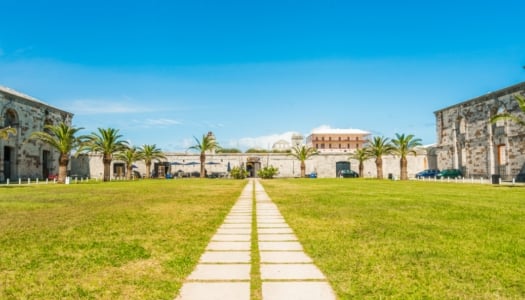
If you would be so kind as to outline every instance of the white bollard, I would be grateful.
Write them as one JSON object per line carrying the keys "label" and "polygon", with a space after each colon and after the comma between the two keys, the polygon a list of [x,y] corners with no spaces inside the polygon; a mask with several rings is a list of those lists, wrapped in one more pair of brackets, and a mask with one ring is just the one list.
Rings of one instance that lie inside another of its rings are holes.
{"label": "white bollard", "polygon": [[47,177],[46,179],[46,184],[48,184],[48,180],[49,181]]}
{"label": "white bollard", "polygon": [[55,183],[57,183],[57,179],[55,177],[53,180],[53,183],[57,184]]}
{"label": "white bollard", "polygon": [[512,179],[512,183],[514,186],[515,182],[515,178]]}
{"label": "white bollard", "polygon": [[19,178],[19,184],[21,184],[21,178]]}
{"label": "white bollard", "polygon": [[27,180],[28,185],[29,184],[31,183],[31,179],[29,177]]}
{"label": "white bollard", "polygon": [[498,178],[499,184],[503,183],[502,182],[501,177]]}
{"label": "white bollard", "polygon": [[36,184],[39,184],[39,178],[36,178]]}
{"label": "white bollard", "polygon": [[65,180],[65,184],[70,184],[70,178],[68,175]]}
{"label": "white bollard", "polygon": [[8,185],[10,184],[10,180],[8,177],[6,183]]}

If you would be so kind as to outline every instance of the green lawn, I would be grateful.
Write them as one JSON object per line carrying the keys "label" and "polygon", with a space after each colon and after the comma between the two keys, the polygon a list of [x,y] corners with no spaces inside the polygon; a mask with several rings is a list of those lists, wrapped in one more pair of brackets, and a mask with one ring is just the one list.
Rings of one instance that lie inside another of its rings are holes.
{"label": "green lawn", "polygon": [[189,180],[158,180],[67,185],[14,185],[0,187],[0,299],[108,299],[174,299],[184,279],[191,272],[214,232],[221,224],[245,185],[247,181],[223,180]]}
{"label": "green lawn", "polygon": [[270,197],[276,202],[289,224],[295,231],[307,252],[326,275],[341,299],[525,299],[525,187],[517,187],[427,182],[409,182],[356,179],[292,179],[288,180],[267,180],[262,182]]}

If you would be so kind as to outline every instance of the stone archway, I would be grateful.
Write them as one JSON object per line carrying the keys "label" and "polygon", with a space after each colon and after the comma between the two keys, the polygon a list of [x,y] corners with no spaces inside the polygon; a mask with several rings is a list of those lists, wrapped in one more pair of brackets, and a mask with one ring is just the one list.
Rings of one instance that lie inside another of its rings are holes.
{"label": "stone archway", "polygon": [[253,178],[257,177],[257,174],[260,169],[261,169],[261,165],[260,158],[258,157],[248,157],[247,159],[246,166],[246,170],[248,173],[248,177],[253,177]]}

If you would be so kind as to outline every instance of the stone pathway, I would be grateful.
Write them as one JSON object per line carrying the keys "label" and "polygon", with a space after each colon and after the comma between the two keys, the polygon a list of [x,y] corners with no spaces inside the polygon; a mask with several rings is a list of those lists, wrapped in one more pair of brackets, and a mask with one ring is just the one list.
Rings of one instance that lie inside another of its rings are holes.
{"label": "stone pathway", "polygon": [[188,276],[176,300],[224,300],[250,300],[251,245],[253,202],[252,196],[255,182],[256,212],[258,242],[260,261],[260,273],[262,284],[262,300],[325,300],[336,299],[335,294],[323,274],[313,263],[310,257],[305,254],[301,245],[280,213],[277,207],[271,200],[258,180],[250,180],[236,203],[220,228],[211,240],[194,271]]}

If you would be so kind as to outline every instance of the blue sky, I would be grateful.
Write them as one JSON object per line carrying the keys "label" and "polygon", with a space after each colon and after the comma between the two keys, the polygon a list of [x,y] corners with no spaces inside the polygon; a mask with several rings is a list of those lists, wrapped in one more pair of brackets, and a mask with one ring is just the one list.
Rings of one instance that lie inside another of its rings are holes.
{"label": "blue sky", "polygon": [[308,1],[227,1],[43,1],[2,0],[0,24],[0,84],[30,95],[50,104],[75,113],[73,123],[88,133],[99,127],[115,127],[134,145],[155,144],[166,151],[185,151],[194,138],[213,130],[221,146],[245,149],[254,146],[268,148],[272,142],[296,132],[308,135],[312,129],[322,126],[361,129],[392,138],[396,133],[414,134],[428,144],[436,142],[434,111],[525,80],[525,41],[523,32],[525,1]]}

